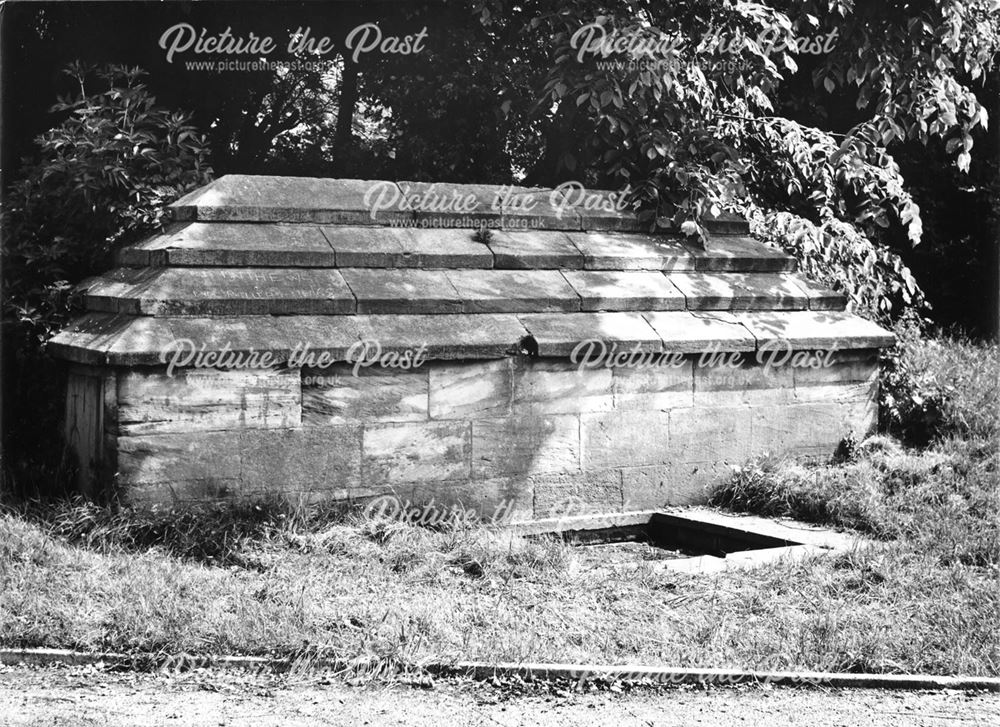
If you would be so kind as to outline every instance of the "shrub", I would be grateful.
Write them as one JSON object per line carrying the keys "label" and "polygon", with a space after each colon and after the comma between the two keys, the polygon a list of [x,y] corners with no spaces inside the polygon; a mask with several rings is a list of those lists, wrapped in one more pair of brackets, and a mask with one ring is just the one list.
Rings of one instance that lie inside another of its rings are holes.
{"label": "shrub", "polygon": [[820,224],[788,212],[767,212],[751,209],[749,216],[752,234],[797,259],[800,271],[808,277],[845,294],[851,310],[869,319],[885,322],[924,311],[927,307],[923,292],[899,255],[884,245],[873,241],[854,226],[832,218]]}
{"label": "shrub", "polygon": [[[26,325],[39,343],[43,341],[65,320],[65,290],[74,282],[105,267],[112,252],[121,245],[134,240],[162,223],[166,205],[190,190],[211,180],[205,140],[190,123],[190,115],[160,107],[140,79],[146,74],[141,69],[110,65],[97,69],[76,62],[64,71],[80,86],[74,94],[60,98],[51,110],[67,117],[35,140],[41,155],[35,163],[26,163],[23,178],[9,189],[3,208],[4,310]],[[90,91],[87,87],[97,79],[107,86],[103,91]]]}
{"label": "shrub", "polygon": [[911,444],[924,445],[935,438],[950,437],[997,440],[1000,434],[1000,348],[995,344],[977,344],[959,335],[933,339],[925,338],[911,320],[906,320],[896,327],[898,344],[883,354],[880,396],[880,417],[883,428]]}
{"label": "shrub", "polygon": [[[58,478],[60,447],[54,431],[60,412],[61,370],[42,355],[44,342],[67,321],[70,311],[70,290],[75,283],[110,266],[112,252],[162,224],[167,203],[210,180],[206,141],[190,123],[190,115],[160,107],[143,82],[143,70],[115,65],[93,68],[76,61],[65,69],[78,88],[50,109],[64,118],[36,139],[38,159],[24,161],[23,177],[7,190],[1,213],[3,270],[5,452],[16,451],[21,458],[14,469],[8,461],[4,479],[34,473],[41,482]],[[32,488],[21,481],[20,490]]]}

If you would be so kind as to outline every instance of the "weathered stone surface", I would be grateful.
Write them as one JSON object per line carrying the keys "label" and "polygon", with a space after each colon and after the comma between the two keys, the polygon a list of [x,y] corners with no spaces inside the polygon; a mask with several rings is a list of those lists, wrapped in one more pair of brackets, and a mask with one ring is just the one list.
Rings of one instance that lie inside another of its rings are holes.
{"label": "weathered stone surface", "polygon": [[851,430],[859,441],[875,433],[879,423],[878,381],[876,381],[866,388],[866,397],[859,399],[844,398],[842,405],[846,410],[846,416],[851,425]]}
{"label": "weathered stone surface", "polygon": [[827,287],[817,284],[802,277],[797,276],[790,278],[796,287],[803,291],[808,296],[809,310],[844,310],[847,302],[846,296]]}
{"label": "weathered stone surface", "polygon": [[[355,308],[354,298],[337,270],[254,268],[161,268],[126,289],[120,289],[121,282],[111,280],[94,283],[84,296],[85,304],[92,310],[107,309],[107,301],[117,301],[119,311],[161,316],[180,315],[240,315],[337,314],[353,313]],[[146,272],[126,268],[122,270],[135,274]],[[109,294],[108,287],[115,289]]]}
{"label": "weathered stone surface", "polygon": [[674,448],[669,437],[670,413],[659,411],[638,412],[622,411],[603,413],[581,414],[582,465],[586,471],[615,467],[670,463]]}
{"label": "weathered stone surface", "polygon": [[158,277],[163,271],[154,269],[117,268],[101,275],[85,279],[73,289],[73,294],[81,296],[86,308],[91,311],[97,312],[138,314],[139,310],[138,302],[134,297],[129,299],[128,295],[138,287]]}
{"label": "weathered stone surface", "polygon": [[861,429],[867,426],[867,422],[851,422],[851,406],[836,402],[826,402],[756,407],[752,410],[752,448],[754,452],[780,452],[792,454],[813,454],[832,457],[842,439],[853,430],[855,434],[864,435]]}
{"label": "weathered stone surface", "polygon": [[562,274],[580,297],[582,311],[684,310],[686,297],[660,272],[578,271],[569,271]]}
{"label": "weathered stone surface", "polygon": [[130,486],[121,493],[123,499],[134,507],[141,508],[156,506],[176,507],[198,503],[204,503],[224,501],[237,502],[246,499],[246,495],[238,479],[221,479],[187,480],[176,479],[154,483],[147,483]]}
{"label": "weathered stone surface", "polygon": [[[878,351],[873,349],[858,349],[854,350],[830,351],[808,351],[803,353],[810,357],[803,360],[816,365],[793,367],[793,375],[796,388],[811,386],[817,384],[832,384],[854,382],[869,382],[878,376]],[[790,362],[792,356],[802,352],[796,352],[788,357]]]}
{"label": "weathered stone surface", "polygon": [[356,367],[350,364],[336,364],[326,368],[306,368],[302,370],[302,422],[304,426],[322,426],[339,423],[373,421],[386,422],[420,421],[428,419],[428,372],[426,367],[408,370],[385,368],[380,366]]}
{"label": "weathered stone surface", "polygon": [[[269,339],[263,339],[263,335],[270,335],[273,348],[294,367],[323,365],[329,361],[346,360],[351,356],[354,362],[363,351],[360,344],[363,316],[291,316],[277,317],[271,316],[257,318],[245,317],[236,320],[252,321],[248,334],[251,345],[261,346]],[[213,320],[199,319],[201,328],[210,327]],[[188,319],[172,319],[183,323]]]}
{"label": "weathered stone surface", "polygon": [[622,469],[623,508],[624,512],[659,509],[671,503],[671,494],[675,488],[674,477],[674,471],[669,464],[643,467],[626,467]]}
{"label": "weathered stone surface", "polygon": [[451,229],[391,228],[327,226],[322,229],[331,246],[337,253],[338,267],[384,268],[489,268],[493,266],[493,255],[486,246],[473,240],[473,231]]}
{"label": "weathered stone surface", "polygon": [[696,406],[688,409],[675,409],[670,411],[670,451],[674,454],[670,462],[709,462],[738,463],[750,455],[751,427],[751,407],[727,407],[713,408]]}
{"label": "weathered stone surface", "polygon": [[600,471],[554,475],[542,475],[528,479],[534,492],[534,515],[535,519],[548,518],[560,519],[598,513],[621,512],[623,499],[620,469],[608,469]]}
{"label": "weathered stone surface", "polygon": [[[358,343],[358,323],[353,317],[295,316],[283,318],[259,316],[203,318],[135,318],[102,314],[91,314],[77,320],[49,342],[50,352],[57,356],[82,363],[120,365],[124,366],[170,364],[175,366],[254,367],[254,356],[263,367],[285,362],[296,347],[310,356],[323,352],[337,360],[343,360],[351,346]],[[271,359],[264,361],[260,356],[266,352]]]}
{"label": "weathered stone surface", "polygon": [[505,358],[494,361],[472,361],[449,364],[432,364],[429,368],[429,401],[430,417],[434,419],[453,419],[495,417],[503,416],[509,413],[511,404],[513,372],[512,358]]}
{"label": "weathered stone surface", "polygon": [[400,188],[393,182],[340,179],[238,175],[224,176],[170,205],[177,219],[194,219],[206,221],[287,222],[309,222],[331,224],[387,224],[391,221],[413,220],[414,214],[404,210]]}
{"label": "weathered stone surface", "polygon": [[757,342],[749,331],[730,314],[725,312],[678,312],[649,312],[641,314],[663,342],[662,349],[666,352],[689,354],[701,354],[707,351],[732,352],[754,351]]}
{"label": "weathered stone surface", "polygon": [[576,415],[516,415],[494,420],[477,420],[472,423],[472,468],[474,478],[481,479],[516,474],[524,475],[578,471],[580,467],[580,424]]}
{"label": "weathered stone surface", "polygon": [[462,315],[385,315],[359,316],[357,320],[361,338],[379,345],[384,352],[414,352],[424,350],[428,358],[441,359],[478,358],[499,358],[517,350],[522,339],[527,336],[527,332],[514,315],[495,314]]}
{"label": "weathered stone surface", "polygon": [[748,329],[757,340],[758,346],[768,344],[786,346],[789,350],[812,349],[837,349],[878,348],[892,345],[896,339],[891,333],[876,324],[848,313],[836,311],[774,312],[742,312],[735,315],[737,320]]}
{"label": "weathered stone surface", "polygon": [[569,238],[584,256],[586,270],[661,270],[665,271],[690,270],[694,269],[694,260],[691,251],[674,238],[670,237],[637,233],[609,233],[592,232],[588,233],[567,233]]}
{"label": "weathered stone surface", "polygon": [[265,429],[296,427],[301,424],[299,371],[286,369],[245,370],[181,369],[169,376],[161,371],[150,372],[133,369],[124,371],[118,376],[117,390],[118,432],[126,436],[158,433],[261,428]]}
{"label": "weathered stone surface", "polygon": [[582,230],[579,216],[571,206],[563,204],[563,196],[557,191],[550,189],[512,187],[506,189],[502,210],[502,227],[507,230]]}
{"label": "weathered stone surface", "polygon": [[656,360],[656,365],[633,368],[625,367],[613,368],[613,377],[614,405],[616,409],[631,411],[656,410],[667,410],[680,407],[690,407],[693,402],[693,360],[689,357],[674,355],[661,357]]}
{"label": "weathered stone surface", "polygon": [[361,481],[362,424],[268,431],[247,430],[239,434],[239,443],[242,450],[241,479],[244,489],[261,493],[288,491],[308,491],[329,493],[333,497],[346,497]]}
{"label": "weathered stone surface", "polygon": [[47,351],[53,356],[78,363],[99,365],[107,362],[107,349],[129,326],[134,319],[128,316],[99,313],[89,313],[73,320],[46,344]]}
{"label": "weathered stone surface", "polygon": [[168,357],[160,356],[161,363],[176,362],[178,366],[197,365],[199,357],[190,358],[191,349],[200,352],[219,352],[218,357],[203,359],[204,365],[217,365],[238,364],[251,355],[267,352],[278,362],[287,361],[291,353],[297,349],[299,354],[324,350],[333,355],[344,356],[349,347],[358,340],[357,327],[353,319],[344,317],[310,316],[279,318],[272,316],[241,316],[212,318],[186,318],[180,317],[167,319],[175,342]]}
{"label": "weathered stone surface", "polygon": [[398,186],[403,195],[401,204],[404,209],[412,209],[418,224],[422,223],[428,228],[473,228],[480,222],[497,221],[500,217],[502,204],[509,187],[493,185],[415,182],[409,181],[399,181]]}
{"label": "weathered stone surface", "polygon": [[703,503],[707,500],[711,488],[725,481],[732,475],[733,466],[714,462],[698,463],[677,462],[672,464],[655,466],[626,468],[622,470],[624,502],[624,511],[658,509],[667,506],[684,506]]}
{"label": "weathered stone surface", "polygon": [[233,481],[239,481],[242,467],[240,433],[223,431],[219,432],[192,432],[118,437],[118,463],[117,484],[128,488],[135,485],[194,481],[231,485]]}
{"label": "weathered stone surface", "polygon": [[791,277],[785,274],[749,273],[716,274],[706,273],[673,273],[668,276],[670,280],[686,297],[688,310],[806,310],[809,305],[809,297],[794,281]]}
{"label": "weathered stone surface", "polygon": [[123,247],[115,253],[115,262],[117,266],[142,268],[153,267],[161,267],[167,264],[166,249],[169,245],[172,238],[180,231],[193,223],[183,222],[171,222],[163,232],[140,242]]}
{"label": "weathered stone surface", "polygon": [[565,187],[561,190],[562,196],[560,206],[569,206],[578,216],[583,230],[610,231],[643,231],[649,229],[649,224],[642,224],[625,202],[626,193],[612,190],[595,190],[570,187]]}
{"label": "weathered stone surface", "polygon": [[797,268],[795,258],[749,237],[727,236],[711,236],[706,250],[693,250],[694,270],[708,272],[772,272],[793,271]]}
{"label": "weathered stone surface", "polygon": [[469,479],[471,471],[471,424],[460,422],[426,422],[398,424],[370,424],[365,426],[363,445],[363,474],[366,480],[391,484]]}
{"label": "weathered stone surface", "polygon": [[192,222],[138,245],[123,250],[120,256],[121,265],[151,265],[245,267],[334,267],[335,261],[334,252],[317,226],[308,224],[212,223]]}
{"label": "weathered stone surface", "polygon": [[731,355],[725,354],[721,357],[701,356],[694,361],[694,403],[698,406],[713,406],[720,407],[779,403],[791,401],[794,396],[792,368],[788,366],[761,367],[752,355],[737,354]]}
{"label": "weathered stone surface", "polygon": [[343,268],[383,268],[401,267],[400,263],[403,259],[403,243],[409,236],[409,232],[406,228],[350,226],[324,226],[319,229],[336,256],[337,266]]}
{"label": "weathered stone surface", "polygon": [[371,314],[382,313],[459,313],[463,311],[463,303],[461,297],[451,284],[445,271],[407,270],[343,269],[343,276],[356,299],[358,312]]}
{"label": "weathered stone surface", "polygon": [[579,368],[564,360],[556,359],[521,359],[514,368],[513,379],[513,411],[527,414],[536,413],[548,414],[605,411],[613,409],[612,371],[606,368],[588,369]]}
{"label": "weathered stone surface", "polygon": [[[632,312],[604,312],[600,313],[520,314],[518,319],[531,335],[539,356],[572,356],[574,350],[580,347],[579,354],[584,356],[588,350],[594,353],[603,350],[609,351],[616,346],[621,350],[652,352],[659,352],[663,345],[661,339],[640,314]],[[591,343],[600,344],[591,347]]]}
{"label": "weathered stone surface", "polygon": [[868,381],[816,384],[797,386],[794,391],[794,402],[845,402],[861,404],[868,402],[877,402],[879,387],[876,373]]}
{"label": "weathered stone surface", "polygon": [[490,268],[494,266],[494,257],[488,246],[474,239],[475,231],[464,229],[426,229],[417,227],[406,230],[409,234],[402,239],[402,256],[397,267],[444,268]]}
{"label": "weathered stone surface", "polygon": [[565,311],[578,311],[580,307],[580,298],[558,271],[548,270],[523,271],[519,270],[454,270],[445,272],[446,277],[461,299],[464,311],[470,313],[543,312]]}
{"label": "weathered stone surface", "polygon": [[686,506],[704,504],[713,488],[729,480],[737,467],[741,465],[742,461],[729,462],[712,460],[705,462],[676,462],[669,467],[667,476],[671,485],[668,500],[669,504],[675,506]]}
{"label": "weathered stone surface", "polygon": [[498,269],[581,269],[584,264],[584,256],[564,233],[556,231],[510,231],[494,230],[488,246],[495,258],[494,267]]}

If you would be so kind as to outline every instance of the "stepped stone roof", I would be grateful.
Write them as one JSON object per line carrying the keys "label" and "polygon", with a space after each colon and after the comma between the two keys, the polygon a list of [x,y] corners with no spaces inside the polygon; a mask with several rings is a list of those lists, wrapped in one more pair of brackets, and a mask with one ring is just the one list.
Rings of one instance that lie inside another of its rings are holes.
{"label": "stepped stone roof", "polygon": [[[790,348],[873,348],[891,344],[889,332],[844,310],[846,299],[795,274],[795,260],[750,238],[746,222],[731,218],[710,220],[707,250],[690,244],[679,235],[647,233],[634,215],[615,209],[611,192],[331,179],[226,175],[172,204],[174,220],[163,232],[119,252],[118,267],[78,286],[84,313],[48,343],[53,355],[81,363],[120,365],[162,364],[164,348],[176,340],[192,341],[200,351],[269,352],[279,361],[303,345],[341,360],[360,341],[378,341],[383,351],[425,347],[428,358],[493,358],[524,350],[544,356],[565,356],[580,342],[596,339],[645,352],[699,352],[716,343],[721,351],[751,351],[775,339],[786,339]],[[485,240],[475,229],[483,224],[492,230]]]}

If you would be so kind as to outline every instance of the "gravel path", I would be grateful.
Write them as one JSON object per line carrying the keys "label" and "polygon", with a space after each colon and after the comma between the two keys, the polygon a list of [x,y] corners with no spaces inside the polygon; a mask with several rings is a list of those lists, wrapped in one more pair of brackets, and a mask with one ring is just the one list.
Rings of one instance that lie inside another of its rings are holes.
{"label": "gravel path", "polygon": [[570,693],[554,688],[515,689],[467,682],[437,682],[427,689],[413,686],[353,687],[338,680],[204,672],[180,675],[109,673],[93,667],[32,669],[0,667],[0,725],[254,725],[416,725],[456,727],[463,725],[574,725],[626,727],[633,725],[809,726],[873,726],[1000,725],[1000,695],[956,692],[900,692],[743,687],[680,688],[658,691]]}

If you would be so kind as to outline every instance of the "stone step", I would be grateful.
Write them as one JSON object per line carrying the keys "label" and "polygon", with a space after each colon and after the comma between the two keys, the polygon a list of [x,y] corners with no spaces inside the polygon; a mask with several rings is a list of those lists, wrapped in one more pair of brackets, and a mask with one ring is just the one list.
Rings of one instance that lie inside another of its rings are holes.
{"label": "stone step", "polygon": [[529,313],[595,311],[730,310],[795,310],[844,308],[843,296],[784,273],[666,273],[649,271],[441,269],[194,268],[120,268],[82,283],[77,289],[88,311],[158,316],[243,315],[311,315],[469,313]]}
{"label": "stone step", "polygon": [[511,231],[493,230],[487,243],[477,241],[475,231],[464,229],[435,229],[240,222],[193,222],[175,224],[165,232],[119,252],[119,264],[132,267],[285,267],[446,268],[645,270],[733,272],[778,272],[795,270],[795,259],[748,237],[729,235],[712,236],[707,250],[701,250],[672,236],[614,232]]}
{"label": "stone step", "polygon": [[87,310],[155,316],[192,315],[225,315],[350,314],[356,310],[355,300],[340,271],[331,269],[225,268],[181,268],[137,269],[121,268],[108,274],[85,281],[77,288]]}
{"label": "stone step", "polygon": [[[608,190],[586,190],[570,185],[552,189],[516,187],[509,185],[452,184],[401,181],[226,175],[170,205],[176,220],[255,222],[306,222],[341,225],[409,225],[428,228],[476,228],[483,224],[517,230],[596,230],[641,231],[649,229],[626,205],[622,193]],[[718,234],[747,234],[747,221],[726,215],[702,221],[707,230]]]}
{"label": "stone step", "polygon": [[847,298],[835,292],[809,282],[798,276],[782,273],[676,273],[668,276],[671,281],[685,296],[688,310],[767,310],[844,309]]}
{"label": "stone step", "polygon": [[[422,352],[428,359],[493,358],[524,352],[540,356],[567,356],[580,346],[592,351],[604,351],[695,354],[707,351],[799,350],[812,349],[873,349],[893,344],[892,333],[847,312],[824,311],[709,313],[685,311],[657,312],[605,312],[601,313],[296,316],[147,317],[93,312],[76,319],[47,344],[52,355],[83,364],[192,366],[198,363],[232,368],[233,357],[269,354],[271,361],[258,361],[249,367],[267,367],[297,356],[296,365],[316,366],[325,362],[369,360],[375,356]],[[207,361],[205,353],[223,354],[224,358]]]}

